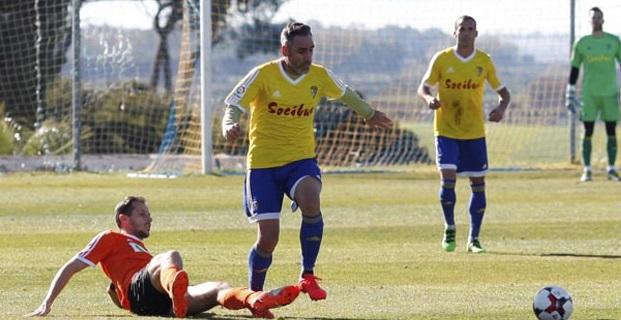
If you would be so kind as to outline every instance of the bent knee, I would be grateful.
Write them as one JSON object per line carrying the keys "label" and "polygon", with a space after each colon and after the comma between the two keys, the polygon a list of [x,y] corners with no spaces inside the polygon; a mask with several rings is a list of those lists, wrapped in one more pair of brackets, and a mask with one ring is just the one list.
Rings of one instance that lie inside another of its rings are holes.
{"label": "bent knee", "polygon": [[182,269],[183,265],[181,254],[176,250],[170,250],[157,255],[152,259],[151,264],[150,271],[154,271],[160,267],[166,267],[172,265]]}
{"label": "bent knee", "polygon": [[321,184],[320,180],[314,177],[308,176],[301,181],[299,186],[296,188],[294,198],[298,206],[299,206],[303,213],[306,212],[312,213],[313,212],[319,212],[320,208],[320,202]]}
{"label": "bent knee", "polygon": [[174,263],[176,265],[180,265],[182,260],[181,255],[178,250],[170,250],[166,252],[166,254],[170,261]]}
{"label": "bent knee", "polygon": [[261,236],[263,237],[259,237],[257,244],[258,249],[267,254],[271,254],[275,249],[279,241],[278,236],[274,237],[269,237]]}
{"label": "bent knee", "polygon": [[219,292],[232,288],[232,287],[228,282],[222,281],[216,281],[216,287]]}
{"label": "bent knee", "polygon": [[320,205],[320,199],[319,192],[315,194],[305,194],[297,197],[296,202],[302,212],[303,216],[313,217],[319,215],[321,210]]}

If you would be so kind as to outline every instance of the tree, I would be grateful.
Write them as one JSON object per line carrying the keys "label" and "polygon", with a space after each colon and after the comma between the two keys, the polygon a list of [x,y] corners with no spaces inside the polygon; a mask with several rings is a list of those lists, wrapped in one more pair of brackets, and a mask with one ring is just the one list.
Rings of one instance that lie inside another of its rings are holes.
{"label": "tree", "polygon": [[[33,128],[36,120],[40,122],[45,115],[44,97],[48,83],[61,72],[62,65],[66,62],[65,54],[69,48],[71,36],[71,27],[69,5],[72,0],[49,0],[45,1],[0,1],[0,7],[3,17],[0,21],[0,74],[0,102],[5,102],[5,112],[20,124],[28,128]],[[38,113],[40,119],[34,119]]]}
{"label": "tree", "polygon": [[[63,66],[67,60],[66,56],[71,43],[71,26],[72,0],[41,0],[39,1],[0,1],[0,11],[2,15],[0,22],[0,102],[5,104],[5,112],[25,128],[34,129],[35,125],[50,117],[56,117],[45,104],[45,97],[49,84],[59,77]],[[160,10],[154,19],[154,26],[161,39],[152,74],[151,86],[155,87],[160,72],[163,68],[165,86],[168,91],[172,87],[170,77],[170,60],[166,37],[182,18],[184,5],[198,11],[201,1],[197,0],[156,0],[160,6]],[[262,18],[270,18],[285,0],[211,0],[213,42],[217,43],[229,24],[229,18],[233,15],[248,15],[254,17],[257,27],[264,25]],[[198,27],[197,18],[191,21],[193,27]],[[82,0],[82,3],[96,1],[100,0]],[[190,64],[194,64],[197,58],[193,58]]]}
{"label": "tree", "polygon": [[[166,93],[169,94],[172,92],[172,86],[171,73],[170,58],[168,42],[168,36],[175,26],[178,21],[182,19],[183,13],[183,2],[178,0],[172,0],[166,1],[160,0],[156,0],[158,4],[159,8],[154,20],[154,27],[160,38],[160,41],[154,65],[150,84],[152,89],[155,90],[159,79],[160,69],[163,69],[164,77],[164,82]],[[165,20],[165,25],[161,25],[161,20]],[[168,11],[168,15],[164,17],[166,11]]]}

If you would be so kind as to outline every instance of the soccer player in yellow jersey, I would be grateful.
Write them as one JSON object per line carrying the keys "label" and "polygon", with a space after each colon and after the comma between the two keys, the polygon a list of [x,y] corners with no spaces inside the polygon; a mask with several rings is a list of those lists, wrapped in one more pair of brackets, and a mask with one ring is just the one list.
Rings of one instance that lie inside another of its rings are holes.
{"label": "soccer player in yellow jersey", "polygon": [[[441,178],[440,200],[445,220],[445,229],[442,246],[445,251],[454,251],[456,228],[454,218],[454,208],[456,200],[455,187],[457,174],[469,177],[472,192],[469,205],[470,221],[470,230],[467,251],[477,253],[486,252],[478,239],[486,206],[485,187],[485,175],[488,169],[484,124],[485,116],[483,108],[484,86],[486,80],[499,97],[498,105],[486,116],[489,121],[497,122],[502,120],[510,99],[509,92],[497,77],[495,67],[490,56],[484,52],[475,48],[475,40],[478,34],[475,20],[470,16],[460,16],[455,23],[454,36],[456,40],[456,46],[440,51],[434,56],[418,90],[419,96],[423,98],[430,109],[435,110],[434,123],[434,132],[436,139],[436,150],[437,164]],[[437,95],[432,94],[433,87],[437,87]]]}
{"label": "soccer player in yellow jersey", "polygon": [[393,122],[383,113],[372,108],[351,89],[338,79],[325,67],[312,63],[314,44],[310,26],[292,21],[283,30],[281,36],[281,50],[282,58],[268,62],[253,69],[240,81],[225,100],[226,107],[222,125],[223,133],[228,141],[233,141],[241,135],[239,121],[242,112],[249,112],[249,148],[247,158],[247,172],[244,184],[244,205],[249,221],[258,224],[258,238],[248,254],[249,274],[249,286],[253,291],[263,288],[267,272],[272,262],[272,255],[279,238],[279,220],[284,194],[293,200],[292,209],[300,208],[302,213],[300,240],[302,255],[302,268],[299,286],[313,300],[326,299],[327,293],[317,283],[314,270],[323,234],[323,223],[320,205],[321,177],[316,158],[313,125],[315,109],[322,98],[335,99],[345,103],[362,116],[370,127],[389,128]]}

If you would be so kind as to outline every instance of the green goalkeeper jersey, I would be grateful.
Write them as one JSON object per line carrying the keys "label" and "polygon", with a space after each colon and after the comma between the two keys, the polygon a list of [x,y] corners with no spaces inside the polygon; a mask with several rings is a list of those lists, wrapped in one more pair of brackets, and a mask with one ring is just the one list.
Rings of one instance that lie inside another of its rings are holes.
{"label": "green goalkeeper jersey", "polygon": [[598,96],[611,96],[616,94],[618,89],[617,83],[615,58],[621,64],[621,42],[617,36],[605,32],[602,37],[595,37],[591,35],[584,36],[574,45],[571,63],[572,67],[580,68],[581,63],[584,71],[582,93],[583,95]]}

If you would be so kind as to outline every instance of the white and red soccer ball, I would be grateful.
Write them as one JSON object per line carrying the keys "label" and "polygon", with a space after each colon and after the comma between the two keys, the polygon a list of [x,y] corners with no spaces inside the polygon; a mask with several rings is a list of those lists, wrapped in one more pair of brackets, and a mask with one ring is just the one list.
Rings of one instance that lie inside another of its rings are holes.
{"label": "white and red soccer ball", "polygon": [[570,319],[573,309],[573,300],[569,293],[563,288],[556,286],[549,286],[541,289],[535,296],[533,302],[533,311],[539,320],[566,320]]}

